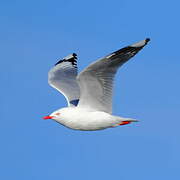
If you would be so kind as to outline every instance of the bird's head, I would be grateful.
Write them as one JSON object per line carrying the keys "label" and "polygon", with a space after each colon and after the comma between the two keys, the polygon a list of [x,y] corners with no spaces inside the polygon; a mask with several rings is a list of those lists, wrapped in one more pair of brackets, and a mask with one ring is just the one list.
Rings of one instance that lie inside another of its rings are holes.
{"label": "bird's head", "polygon": [[61,112],[53,112],[53,113],[47,116],[44,116],[43,119],[46,120],[51,119],[55,120],[59,119],[60,113]]}

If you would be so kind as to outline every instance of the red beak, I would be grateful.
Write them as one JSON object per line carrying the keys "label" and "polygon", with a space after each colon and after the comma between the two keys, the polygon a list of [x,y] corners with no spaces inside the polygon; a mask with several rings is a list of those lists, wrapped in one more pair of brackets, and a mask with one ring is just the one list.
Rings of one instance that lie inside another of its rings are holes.
{"label": "red beak", "polygon": [[52,116],[46,116],[42,118],[46,120],[48,119],[52,119],[54,117]]}

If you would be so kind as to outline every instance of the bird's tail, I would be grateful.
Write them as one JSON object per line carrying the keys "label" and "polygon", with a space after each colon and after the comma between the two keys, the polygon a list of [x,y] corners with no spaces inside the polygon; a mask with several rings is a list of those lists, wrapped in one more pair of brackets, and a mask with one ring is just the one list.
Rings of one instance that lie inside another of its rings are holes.
{"label": "bird's tail", "polygon": [[129,124],[133,122],[138,122],[138,120],[132,119],[127,118],[127,119],[124,120],[119,123],[118,125],[124,125]]}
{"label": "bird's tail", "polygon": [[113,126],[114,127],[118,126],[125,125],[135,122],[140,122],[138,120],[134,119],[127,118],[123,118],[122,120],[121,118],[121,121]]}

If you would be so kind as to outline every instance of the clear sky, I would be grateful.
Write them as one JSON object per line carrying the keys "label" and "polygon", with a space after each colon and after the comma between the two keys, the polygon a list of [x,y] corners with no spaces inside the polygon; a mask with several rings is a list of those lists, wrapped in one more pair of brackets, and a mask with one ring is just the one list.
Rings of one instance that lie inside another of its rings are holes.
{"label": "clear sky", "polygon": [[[121,0],[101,1],[44,0],[33,0],[29,1],[17,0],[2,0],[0,4],[0,19],[1,25],[0,34],[1,98],[0,104],[1,118],[0,135],[1,141],[0,156],[0,179],[5,180],[93,180],[99,179],[108,180],[112,179],[119,180],[159,180],[180,179],[180,80],[180,52],[179,45],[180,39],[179,10],[180,2],[176,0],[167,1],[159,0],[147,1],[143,0],[129,1]],[[64,97],[47,84],[47,72],[59,59],[73,52],[78,54],[80,71],[91,62],[113,51],[143,39],[147,37],[151,38],[150,43],[135,57],[121,68],[116,76],[113,101],[113,114],[138,119],[140,123],[94,132],[88,132],[74,131],[66,128],[51,120],[45,121],[40,118],[67,104]]]}

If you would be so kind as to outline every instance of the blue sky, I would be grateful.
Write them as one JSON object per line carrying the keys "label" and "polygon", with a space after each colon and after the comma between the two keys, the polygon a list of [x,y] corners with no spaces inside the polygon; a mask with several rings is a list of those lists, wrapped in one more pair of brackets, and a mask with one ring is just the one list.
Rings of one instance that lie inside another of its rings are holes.
{"label": "blue sky", "polygon": [[[0,20],[1,24],[0,35],[1,95],[0,109],[1,113],[1,125],[0,135],[1,139],[0,158],[0,179],[7,180],[53,180],[65,179],[92,180],[101,179],[105,180],[114,179],[129,180],[133,179],[144,180],[160,179],[167,180],[180,178],[180,169],[179,165],[180,159],[180,134],[179,130],[180,122],[180,103],[179,94],[180,90],[179,77],[180,58],[179,51],[180,32],[179,17],[179,10],[180,2],[176,0],[166,1],[146,1],[142,0],[130,1],[119,0],[103,1],[92,1],[52,0],[24,1],[20,0],[12,1],[1,1],[0,10]],[[53,121],[43,121],[41,117],[48,114],[57,109],[66,105],[64,97],[47,84],[47,72],[59,59],[75,51],[79,58],[79,71],[96,59],[122,47],[143,39],[150,36],[151,42],[139,54],[121,68],[116,77],[114,92],[113,111],[117,115],[139,119],[140,123],[94,132],[88,132],[74,131],[61,126]]]}

